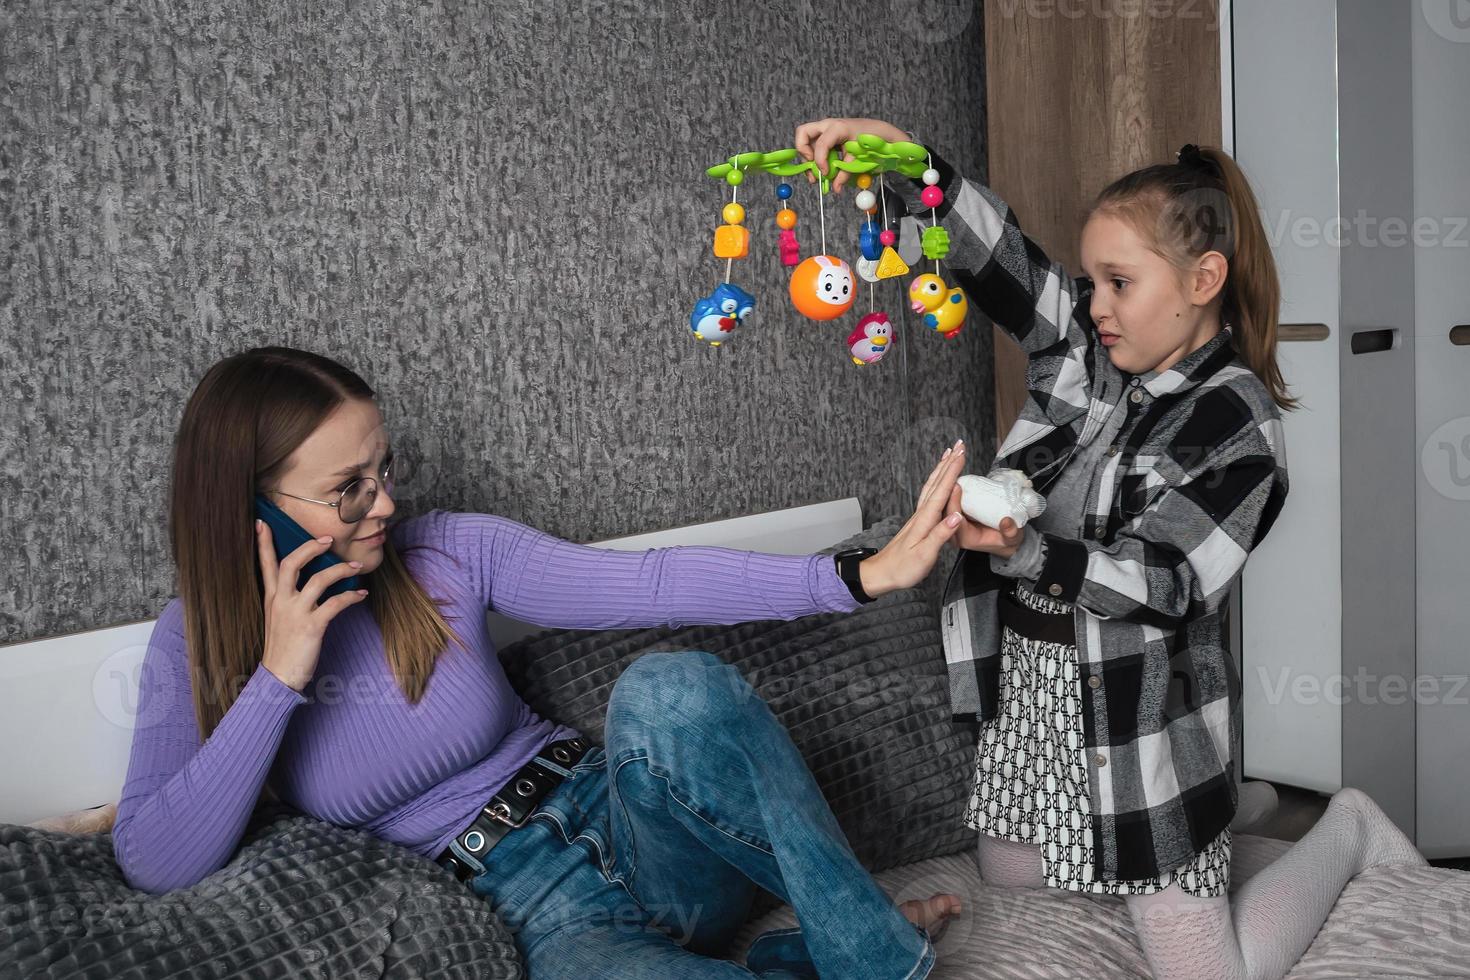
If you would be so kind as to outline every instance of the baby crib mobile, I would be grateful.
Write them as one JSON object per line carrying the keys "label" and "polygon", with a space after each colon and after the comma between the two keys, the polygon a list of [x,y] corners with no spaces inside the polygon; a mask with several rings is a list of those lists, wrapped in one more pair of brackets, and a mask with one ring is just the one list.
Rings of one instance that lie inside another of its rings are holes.
{"label": "baby crib mobile", "polygon": [[[813,321],[832,321],[849,312],[856,299],[856,275],[868,284],[868,310],[844,340],[848,355],[857,366],[878,362],[897,340],[887,314],[874,309],[873,283],[911,272],[895,248],[897,236],[889,227],[882,173],[891,172],[925,181],[921,199],[930,210],[930,226],[922,231],[921,247],[924,257],[935,261],[934,271],[914,277],[907,290],[913,311],[922,315],[924,325],[950,339],[959,333],[969,307],[963,289],[949,287],[940,274],[940,262],[948,253],[948,231],[938,224],[936,209],[944,198],[926,148],[911,141],[888,142],[867,133],[843,144],[844,160],[835,148],[829,152],[829,175],[840,169],[855,175],[855,204],[863,215],[858,230],[858,257],[852,265],[827,250],[824,201],[831,183],[813,161],[801,160],[795,148],[738,154],[706,170],[709,176],[724,180],[731,189],[731,199],[722,209],[723,224],[715,230],[713,252],[726,260],[724,280],[710,295],[696,302],[689,321],[694,337],[719,347],[755,308],[755,297],[730,281],[733,260],[749,255],[750,233],[744,223],[747,212],[737,199],[747,171],[760,171],[784,178],[810,171],[817,175],[820,251],[802,260],[796,233],[797,217],[790,201],[794,190],[784,179],[776,188],[776,220],[779,255],[784,266],[795,266],[787,288],[795,310]],[[878,177],[878,193],[873,191],[875,173]]]}

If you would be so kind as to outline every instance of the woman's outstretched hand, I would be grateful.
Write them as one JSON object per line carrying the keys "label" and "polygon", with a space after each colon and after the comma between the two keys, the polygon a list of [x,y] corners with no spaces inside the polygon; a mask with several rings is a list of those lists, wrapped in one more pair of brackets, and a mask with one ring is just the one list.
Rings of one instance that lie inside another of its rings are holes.
{"label": "woman's outstretched hand", "polygon": [[953,535],[964,519],[962,514],[945,515],[946,504],[957,489],[956,482],[963,469],[966,451],[962,440],[957,440],[954,446],[947,450],[927,479],[913,515],[881,551],[861,561],[859,569],[863,590],[872,598],[897,589],[909,588],[921,582],[932,571],[942,547]]}
{"label": "woman's outstretched hand", "polygon": [[[829,150],[841,148],[845,142],[865,133],[875,135],[889,142],[907,141],[909,135],[892,124],[881,120],[866,118],[836,118],[830,117],[801,124],[795,130],[794,147],[802,157],[809,161],[815,160],[822,173],[831,179],[831,189],[833,193],[839,192],[850,176],[848,172],[839,169],[835,177],[828,173]],[[808,183],[814,182],[817,178],[808,171]],[[844,152],[843,160],[853,160],[852,155]]]}

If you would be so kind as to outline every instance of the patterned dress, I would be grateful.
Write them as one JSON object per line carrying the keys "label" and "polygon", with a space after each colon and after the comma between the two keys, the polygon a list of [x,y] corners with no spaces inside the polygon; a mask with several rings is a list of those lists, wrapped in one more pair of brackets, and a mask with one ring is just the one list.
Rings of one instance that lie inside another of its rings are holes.
{"label": "patterned dress", "polygon": [[[963,817],[967,826],[996,837],[1040,846],[1047,886],[1075,891],[1120,895],[1148,895],[1177,881],[1184,892],[1201,897],[1224,896],[1228,889],[1232,837],[1227,826],[1192,862],[1159,876],[1130,881],[1094,880],[1093,852],[1088,777],[1083,761],[1083,730],[1076,644],[1039,641],[1004,627],[1002,633],[1001,702],[999,715],[982,726],[977,754],[974,793]],[[1020,604],[1043,613],[1071,613],[1072,605],[1032,591],[1017,579],[1014,592]]]}

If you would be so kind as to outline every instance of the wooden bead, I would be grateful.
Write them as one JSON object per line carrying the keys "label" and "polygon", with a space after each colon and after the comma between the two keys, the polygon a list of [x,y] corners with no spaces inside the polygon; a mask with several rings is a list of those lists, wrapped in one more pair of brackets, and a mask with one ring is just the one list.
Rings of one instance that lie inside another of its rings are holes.
{"label": "wooden bead", "polygon": [[785,230],[793,229],[797,223],[797,215],[791,208],[784,208],[776,213],[776,223],[779,228]]}
{"label": "wooden bead", "polygon": [[727,224],[738,225],[742,223],[745,216],[745,210],[743,206],[735,202],[732,202],[725,205],[722,211],[722,217]]}

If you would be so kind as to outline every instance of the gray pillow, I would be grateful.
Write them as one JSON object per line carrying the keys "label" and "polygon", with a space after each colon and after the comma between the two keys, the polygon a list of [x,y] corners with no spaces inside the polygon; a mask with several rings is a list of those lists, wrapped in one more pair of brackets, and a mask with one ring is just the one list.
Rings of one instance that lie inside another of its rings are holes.
{"label": "gray pillow", "polygon": [[[938,619],[938,584],[953,555],[946,553],[921,587],[890,593],[852,613],[821,614],[790,621],[595,631],[550,629],[503,648],[499,655],[513,684],[537,713],[575,727],[601,742],[606,706],[613,683],[630,662],[651,651],[705,650],[738,667],[792,735],[859,858],[874,871],[926,858],[954,853],[970,846],[975,834],[960,823],[972,784],[975,737],[951,721]],[[891,517],[825,550],[824,554],[861,546],[881,548],[899,529],[904,521]]]}

